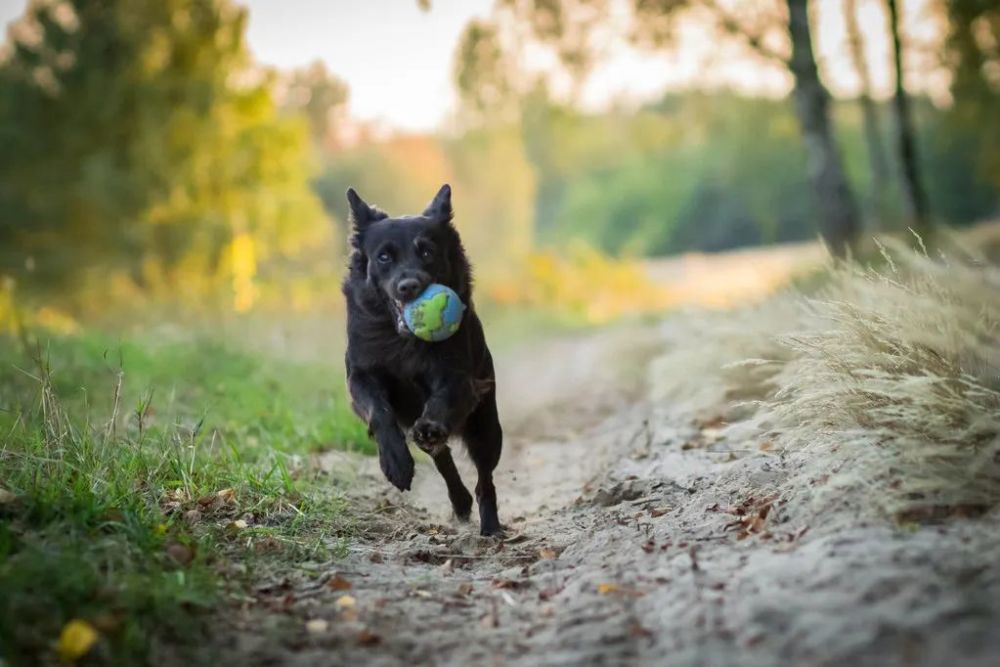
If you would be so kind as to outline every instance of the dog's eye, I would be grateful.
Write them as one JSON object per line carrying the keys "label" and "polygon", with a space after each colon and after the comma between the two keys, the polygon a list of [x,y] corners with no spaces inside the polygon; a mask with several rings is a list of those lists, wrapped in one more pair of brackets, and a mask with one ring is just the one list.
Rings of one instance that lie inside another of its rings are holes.
{"label": "dog's eye", "polygon": [[427,260],[431,259],[433,256],[433,250],[428,247],[424,247],[419,250],[419,254],[422,259]]}
{"label": "dog's eye", "polygon": [[377,261],[384,264],[392,261],[392,256],[390,252],[386,250],[382,250],[384,251],[379,252],[376,257]]}

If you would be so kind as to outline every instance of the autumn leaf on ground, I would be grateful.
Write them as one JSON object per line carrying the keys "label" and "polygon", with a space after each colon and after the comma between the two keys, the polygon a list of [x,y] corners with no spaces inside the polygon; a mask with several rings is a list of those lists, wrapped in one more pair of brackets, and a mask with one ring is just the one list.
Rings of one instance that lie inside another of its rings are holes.
{"label": "autumn leaf on ground", "polygon": [[336,574],[327,581],[327,586],[334,590],[347,590],[352,588],[352,584],[343,577],[338,574]]}
{"label": "autumn leaf on ground", "polygon": [[228,532],[232,533],[232,534],[240,532],[248,527],[248,523],[242,519],[238,519],[228,524],[226,528]]}
{"label": "autumn leaf on ground", "polygon": [[180,543],[172,542],[165,547],[165,552],[171,559],[179,565],[184,566],[188,565],[194,559],[194,553],[191,548]]}
{"label": "autumn leaf on ground", "polygon": [[325,619],[310,619],[305,625],[307,632],[311,634],[323,634],[328,630],[329,624]]}
{"label": "autumn leaf on ground", "polygon": [[374,645],[380,642],[381,638],[379,635],[367,629],[365,629],[358,633],[356,638],[359,644],[366,646]]}
{"label": "autumn leaf on ground", "polygon": [[98,640],[99,634],[87,621],[79,619],[73,619],[64,626],[60,635],[57,647],[57,652],[60,659],[65,662],[74,662],[89,652],[94,643]]}
{"label": "autumn leaf on ground", "polygon": [[355,598],[349,595],[344,595],[337,599],[335,603],[337,607],[342,609],[351,608],[355,606],[356,602]]}
{"label": "autumn leaf on ground", "polygon": [[544,560],[555,560],[558,556],[557,552],[553,549],[548,547],[544,547],[539,552],[539,557]]}
{"label": "autumn leaf on ground", "polygon": [[653,635],[652,631],[638,623],[634,623],[629,629],[629,636],[636,639],[652,637]]}
{"label": "autumn leaf on ground", "polygon": [[612,583],[601,583],[597,585],[597,590],[599,594],[609,594],[614,593],[619,591],[619,585]]}

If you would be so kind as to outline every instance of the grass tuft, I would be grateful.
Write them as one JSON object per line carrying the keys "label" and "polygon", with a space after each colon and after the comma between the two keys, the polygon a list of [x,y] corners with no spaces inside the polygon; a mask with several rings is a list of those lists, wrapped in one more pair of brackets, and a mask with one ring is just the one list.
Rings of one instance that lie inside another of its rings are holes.
{"label": "grass tuft", "polygon": [[698,315],[667,327],[670,348],[653,366],[653,389],[662,401],[682,401],[704,416],[719,416],[740,438],[758,437],[770,452],[784,451],[781,463],[789,474],[780,492],[791,508],[822,512],[841,504],[863,514],[877,514],[909,520],[980,511],[1000,505],[1000,269],[982,261],[933,258],[898,245],[883,246],[879,268],[836,267],[811,297],[791,291],[759,306],[734,313]]}
{"label": "grass tuft", "polygon": [[207,612],[238,591],[252,572],[233,578],[232,555],[252,567],[280,557],[282,564],[337,555],[350,528],[340,489],[317,472],[307,472],[301,460],[312,451],[326,448],[367,449],[363,427],[350,414],[334,375],[316,369],[274,364],[208,343],[189,342],[157,347],[125,341],[114,347],[97,335],[83,334],[40,343],[5,339],[0,380],[0,647],[10,664],[54,662],[60,630],[72,619],[81,619],[97,630],[100,639],[90,652],[100,663],[127,664],[162,661],[164,655],[199,651]]}

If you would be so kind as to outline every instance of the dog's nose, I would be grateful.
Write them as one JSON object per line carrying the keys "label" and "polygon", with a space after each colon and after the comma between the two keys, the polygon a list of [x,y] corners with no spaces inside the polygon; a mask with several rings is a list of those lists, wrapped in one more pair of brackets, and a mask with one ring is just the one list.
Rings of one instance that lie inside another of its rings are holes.
{"label": "dog's nose", "polygon": [[418,296],[421,291],[421,283],[417,279],[411,278],[407,278],[400,281],[397,285],[397,291],[400,297],[405,300],[410,300]]}

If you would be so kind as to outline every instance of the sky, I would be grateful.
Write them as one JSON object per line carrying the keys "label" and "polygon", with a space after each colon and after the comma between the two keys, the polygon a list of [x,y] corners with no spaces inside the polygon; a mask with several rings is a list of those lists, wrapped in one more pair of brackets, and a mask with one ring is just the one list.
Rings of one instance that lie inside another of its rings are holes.
{"label": "sky", "polygon": [[[470,19],[489,17],[494,0],[433,0],[431,12],[420,11],[416,0],[241,0],[249,10],[248,43],[258,61],[282,68],[301,67],[317,59],[325,62],[331,72],[347,82],[350,90],[349,111],[354,118],[401,131],[425,131],[446,126],[457,102],[452,80],[453,56],[461,32]],[[584,108],[597,109],[613,104],[634,104],[657,97],[667,88],[678,88],[696,82],[703,86],[725,86],[745,93],[784,95],[792,86],[788,73],[741,57],[739,52],[721,47],[715,36],[697,24],[683,27],[677,55],[653,55],[637,51],[622,38],[613,40],[601,65],[595,70],[581,96]],[[823,74],[836,95],[851,95],[857,91],[857,77],[846,57],[843,0],[817,0],[814,32]],[[892,79],[882,0],[858,0],[862,26],[868,31],[867,52],[878,97],[891,93]],[[929,15],[929,0],[903,1],[905,34],[923,45],[935,40],[935,26]],[[916,54],[911,59],[914,74],[907,79],[908,87],[940,97],[947,84]],[[0,27],[21,15],[29,0],[0,0]],[[627,18],[619,1],[608,23],[624,29]]]}

